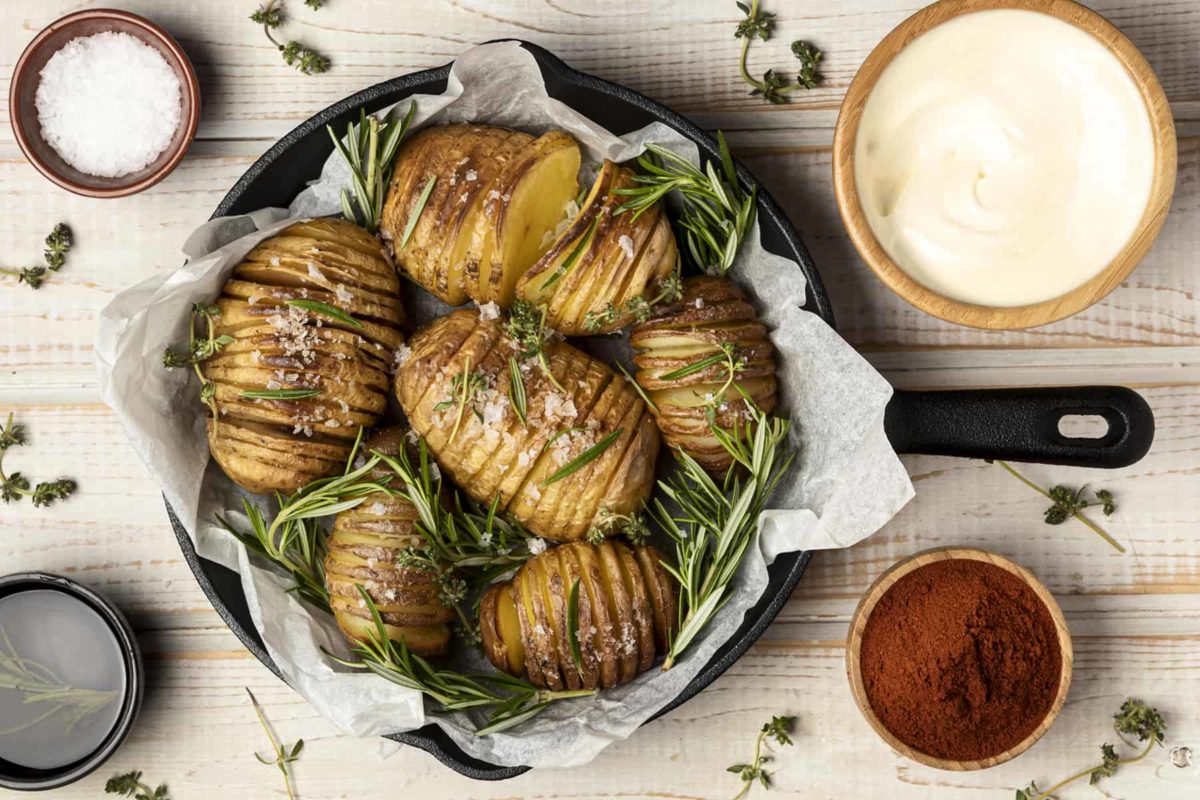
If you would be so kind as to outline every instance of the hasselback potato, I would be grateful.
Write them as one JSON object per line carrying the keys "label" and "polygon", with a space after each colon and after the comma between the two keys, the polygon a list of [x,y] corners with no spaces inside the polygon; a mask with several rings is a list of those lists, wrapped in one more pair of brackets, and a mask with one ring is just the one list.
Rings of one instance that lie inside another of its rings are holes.
{"label": "hasselback potato", "polygon": [[[427,127],[401,146],[382,212],[380,233],[391,246],[396,263],[418,283],[450,305],[461,305],[469,298],[481,304],[495,302],[504,307],[510,306],[518,278],[539,258],[564,214],[564,209],[578,192],[577,176],[581,155],[576,141],[562,131],[551,131],[537,138],[522,132],[484,125],[462,124]],[[413,219],[415,224],[406,243],[403,234]]]}
{"label": "hasselback potato", "polygon": [[649,300],[662,281],[674,272],[677,260],[677,247],[672,229],[661,203],[656,203],[638,214],[633,211],[616,212],[627,199],[616,190],[637,186],[633,171],[606,160],[578,215],[517,284],[518,297],[547,308],[547,324],[567,335],[610,332],[626,326],[633,320],[636,300]]}
{"label": "hasselback potato", "polygon": [[712,423],[727,429],[745,421],[746,406],[741,393],[729,381],[731,360],[734,365],[733,380],[763,412],[771,412],[777,403],[774,352],[766,327],[757,321],[755,310],[738,287],[725,278],[704,276],[685,279],[683,297],[679,302],[658,308],[654,316],[633,328],[630,341],[635,350],[636,380],[656,406],[656,422],[670,448],[682,448],[707,469],[720,474],[732,464],[731,458],[712,433]]}
{"label": "hasselback potato", "polygon": [[[666,653],[677,617],[676,583],[661,566],[659,552],[650,546],[627,547],[624,543],[609,540],[597,545],[579,541],[549,549],[525,563],[511,581],[490,586],[480,605],[480,627],[485,653],[496,668],[518,676],[526,676],[531,683],[551,690],[605,688],[628,682],[652,665],[657,655]],[[580,658],[577,666],[569,639],[569,599],[572,586],[578,578],[577,638]]]}
{"label": "hasselback potato", "polygon": [[[536,534],[559,541],[579,539],[609,514],[631,514],[639,508],[651,490],[659,437],[645,404],[633,386],[603,363],[557,339],[547,339],[543,348],[550,379],[535,358],[522,359],[517,345],[506,334],[504,320],[465,309],[440,318],[415,333],[395,375],[395,392],[414,430],[425,439],[442,470],[471,497],[486,504],[499,496],[499,507]],[[510,396],[514,385],[510,367],[516,363],[524,391],[527,423],[521,421]],[[590,453],[596,456],[563,478],[558,475]]]}
{"label": "hasselback potato", "polygon": [[[377,240],[360,227],[340,219],[321,219],[295,224],[255,246],[233,272],[217,302],[216,335],[232,339],[202,365],[218,416],[208,419],[208,438],[211,454],[231,479],[250,492],[291,492],[313,480],[342,470],[360,426],[372,427],[385,409],[390,366],[395,349],[404,341],[398,327],[403,319],[396,271],[387,263]],[[313,309],[312,301],[335,310],[334,316]],[[276,397],[255,397],[246,393],[269,392]],[[278,398],[280,392],[292,392],[290,398]]]}
{"label": "hasselback potato", "polygon": [[[365,640],[374,627],[372,616],[357,587],[362,586],[377,607],[389,637],[397,641],[403,639],[412,652],[426,657],[440,655],[447,650],[451,635],[449,624],[455,617],[455,611],[439,601],[439,588],[430,573],[415,567],[397,565],[397,558],[402,551],[419,546],[423,540],[416,528],[419,513],[407,499],[379,492],[370,495],[358,506],[338,514],[326,543],[328,550],[324,563],[326,587],[329,591],[331,607],[339,627],[350,640]],[[375,432],[364,444],[364,451],[376,450],[395,457],[406,444],[403,427],[388,427]],[[391,471],[380,467],[374,477],[381,478],[391,475]]]}

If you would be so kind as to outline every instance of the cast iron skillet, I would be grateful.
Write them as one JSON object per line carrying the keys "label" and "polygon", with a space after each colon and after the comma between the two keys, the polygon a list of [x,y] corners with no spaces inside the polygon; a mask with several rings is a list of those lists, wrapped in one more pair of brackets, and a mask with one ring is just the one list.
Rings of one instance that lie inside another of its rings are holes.
{"label": "cast iron skillet", "polygon": [[[1151,410],[1139,395],[1123,387],[1055,388],[896,393],[886,411],[885,429],[897,452],[1009,459],[1093,467],[1120,467],[1136,462],[1149,450],[1155,426]],[[212,216],[235,215],[270,206],[285,206],[315,176],[333,148],[324,126],[342,127],[363,107],[371,113],[413,94],[438,94],[446,88],[448,65],[383,82],[350,96],[313,116],[276,143],[237,181]],[[550,94],[620,135],[659,120],[695,141],[704,157],[716,158],[716,140],[682,116],[630,89],[578,72],[541,47],[521,41],[538,62]],[[661,716],[697,694],[730,667],[770,625],[797,584],[812,554],[806,552],[782,554],[769,569],[770,581],[765,594],[740,627],[684,691],[655,716]],[[279,676],[252,623],[237,574],[198,556],[190,539],[168,505],[168,512],[186,560],[221,618],[257,658]],[[813,261],[784,212],[746,169],[738,163],[738,176],[745,185],[758,187],[758,213],[764,247],[796,262],[808,281],[805,308],[833,325],[832,308]],[[495,780],[513,777],[526,771],[527,767],[501,767],[468,757],[437,726],[429,725],[417,731],[391,736],[393,740],[423,749],[457,772],[475,779]],[[1106,435],[1093,439],[1066,438],[1058,430],[1059,418],[1073,414],[1101,415],[1110,425]]]}

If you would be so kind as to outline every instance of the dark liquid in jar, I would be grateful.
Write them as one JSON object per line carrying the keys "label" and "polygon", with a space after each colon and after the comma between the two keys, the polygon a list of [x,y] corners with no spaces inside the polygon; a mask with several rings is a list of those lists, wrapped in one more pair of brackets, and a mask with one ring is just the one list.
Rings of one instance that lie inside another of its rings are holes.
{"label": "dark liquid in jar", "polygon": [[64,767],[86,757],[98,749],[112,731],[122,708],[126,681],[125,661],[109,623],[84,601],[58,590],[34,589],[0,597],[0,760],[29,769],[48,770]]}

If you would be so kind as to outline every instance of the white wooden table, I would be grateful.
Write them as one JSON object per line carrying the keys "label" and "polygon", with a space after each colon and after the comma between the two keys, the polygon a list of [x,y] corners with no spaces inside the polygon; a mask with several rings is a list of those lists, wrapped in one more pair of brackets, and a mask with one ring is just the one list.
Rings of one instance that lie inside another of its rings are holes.
{"label": "white wooden table", "polygon": [[[285,67],[247,17],[255,0],[124,0],[121,5],[161,23],[179,39],[199,69],[205,103],[199,138],[181,167],[159,186],[135,197],[104,201],[78,198],[53,187],[22,159],[6,121],[0,128],[0,261],[36,264],[44,235],[60,219],[72,225],[78,242],[67,267],[39,292],[0,283],[0,412],[14,410],[30,430],[32,445],[11,452],[11,466],[35,477],[76,476],[79,494],[50,510],[0,505],[0,573],[36,568],[64,573],[100,589],[127,610],[140,634],[150,672],[145,710],[130,740],[106,767],[55,798],[96,798],[107,775],[134,768],[170,784],[175,799],[283,797],[278,773],[250,755],[267,746],[241,687],[253,688],[285,739],[309,743],[295,770],[302,798],[729,797],[739,788],[724,766],[747,758],[757,728],[774,713],[800,716],[796,746],[778,753],[775,797],[1007,798],[1033,778],[1043,785],[1088,764],[1110,735],[1109,716],[1129,693],[1155,703],[1169,717],[1169,744],[1200,746],[1200,267],[1200,7],[1198,0],[1103,0],[1094,4],[1140,46],[1166,86],[1179,127],[1180,171],[1173,209],[1159,240],[1135,276],[1102,303],[1067,321],[1028,332],[986,333],[939,323],[893,297],[856,257],[837,216],[830,185],[831,130],[842,94],[864,56],[887,31],[920,5],[920,0],[765,0],[781,17],[776,39],[753,49],[754,72],[793,63],[786,44],[802,36],[825,49],[824,84],[785,107],[766,107],[737,80],[733,0],[527,0],[332,0],[318,13],[290,0],[287,33],[331,56],[329,74],[306,78]],[[179,247],[239,176],[272,142],[319,108],[377,81],[449,61],[471,44],[499,37],[526,37],[581,69],[624,83],[728,134],[741,157],[786,208],[818,261],[843,333],[897,386],[909,388],[1116,383],[1137,387],[1155,408],[1159,435],[1148,458],[1115,473],[1031,466],[1029,474],[1046,482],[1091,483],[1113,489],[1121,506],[1107,527],[1129,550],[1120,556],[1080,525],[1045,526],[1040,498],[986,463],[933,457],[907,457],[918,496],[887,528],[850,550],[818,554],[795,595],[762,641],[702,695],[577,770],[531,774],[500,784],[475,783],[454,774],[420,751],[405,749],[382,760],[380,743],[343,737],[245,651],[212,610],[179,554],[157,491],[98,395],[92,350],[97,312],[127,285],[180,263]],[[1044,740],[1016,762],[981,773],[942,773],[899,758],[875,737],[854,707],[843,672],[842,636],[859,595],[888,564],[916,550],[947,544],[986,546],[1034,570],[1059,598],[1074,633],[1076,664],[1069,704]],[[1200,767],[1174,768],[1163,751],[1102,784],[1109,797],[1200,798]],[[25,43],[48,22],[89,2],[8,0],[0,8],[0,94]],[[1061,797],[1098,797],[1084,782]]]}

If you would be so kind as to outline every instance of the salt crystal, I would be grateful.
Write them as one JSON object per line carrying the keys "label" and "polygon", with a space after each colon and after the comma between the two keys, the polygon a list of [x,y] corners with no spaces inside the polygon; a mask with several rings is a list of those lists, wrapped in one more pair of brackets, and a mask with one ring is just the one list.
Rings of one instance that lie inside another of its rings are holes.
{"label": "salt crystal", "polygon": [[105,177],[118,177],[141,170],[153,162],[171,143],[182,119],[182,93],[179,79],[160,52],[127,33],[105,32],[73,39],[52,55],[41,71],[35,99],[42,136],[67,163],[85,173]]}
{"label": "salt crystal", "polygon": [[633,259],[635,254],[634,251],[633,239],[627,235],[623,235],[619,237],[618,244],[628,259]]}
{"label": "salt crystal", "polygon": [[485,321],[498,319],[501,313],[498,305],[494,302],[489,302],[479,306],[480,319]]}
{"label": "salt crystal", "polygon": [[530,553],[535,556],[544,552],[547,548],[547,542],[543,539],[539,537],[533,537],[528,542],[528,548]]}

